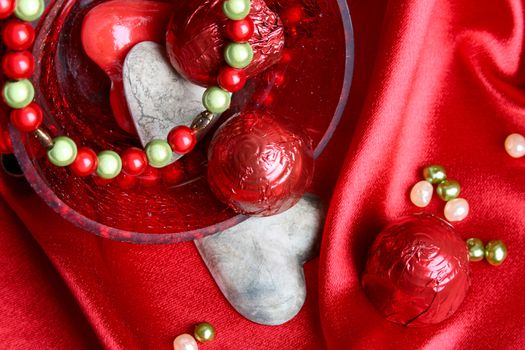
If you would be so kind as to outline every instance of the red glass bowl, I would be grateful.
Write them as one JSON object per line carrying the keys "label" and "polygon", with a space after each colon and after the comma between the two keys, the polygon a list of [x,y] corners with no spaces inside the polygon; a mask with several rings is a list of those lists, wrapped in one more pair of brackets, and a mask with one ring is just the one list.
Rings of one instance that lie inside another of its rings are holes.
{"label": "red glass bowl", "polygon": [[[131,190],[124,190],[115,184],[99,185],[91,178],[78,178],[65,169],[56,168],[47,161],[45,153],[35,140],[12,130],[11,134],[15,153],[28,181],[45,202],[66,219],[89,232],[112,239],[126,242],[155,244],[180,242],[199,238],[221,231],[247,219],[236,214],[217,200],[210,191],[206,179],[206,140],[182,161],[186,180],[176,185],[140,186]],[[304,127],[316,144],[315,157],[319,156],[329,141],[344,111],[351,83],[353,67],[353,33],[349,11],[345,0],[308,0],[286,1],[286,8],[279,8],[278,1],[267,0],[280,14],[293,16],[286,30],[287,48],[283,62],[251,80],[242,92],[235,95],[231,113],[244,108],[264,109],[276,115],[281,115]],[[36,100],[43,107],[46,126],[53,135],[66,134],[82,145],[91,147],[96,150],[111,149],[120,151],[130,146],[139,146],[137,138],[129,135],[119,129],[112,115],[109,103],[109,80],[101,70],[85,56],[80,43],[80,28],[85,12],[102,1],[84,0],[53,0],[38,26],[38,36],[33,52],[39,64],[33,79],[36,90]]]}

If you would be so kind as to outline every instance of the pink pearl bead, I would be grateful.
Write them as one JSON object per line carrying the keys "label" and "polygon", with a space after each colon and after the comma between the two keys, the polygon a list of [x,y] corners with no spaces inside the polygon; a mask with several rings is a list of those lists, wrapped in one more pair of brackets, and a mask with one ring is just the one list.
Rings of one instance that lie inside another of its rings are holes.
{"label": "pink pearl bead", "polygon": [[525,156],[525,137],[519,134],[515,133],[508,136],[505,141],[505,148],[507,152],[511,157],[516,158],[520,158],[524,156]]}
{"label": "pink pearl bead", "polygon": [[195,339],[191,335],[187,334],[183,334],[176,337],[173,344],[174,346],[174,350],[198,350],[198,345]]}
{"label": "pink pearl bead", "polygon": [[433,193],[433,188],[432,184],[426,181],[421,181],[416,183],[412,189],[410,194],[410,198],[413,204],[421,208],[428,206],[431,200]]}
{"label": "pink pearl bead", "polygon": [[455,222],[464,220],[467,216],[469,212],[469,204],[465,199],[461,198],[457,198],[447,202],[444,210],[444,214],[447,220],[451,222]]}

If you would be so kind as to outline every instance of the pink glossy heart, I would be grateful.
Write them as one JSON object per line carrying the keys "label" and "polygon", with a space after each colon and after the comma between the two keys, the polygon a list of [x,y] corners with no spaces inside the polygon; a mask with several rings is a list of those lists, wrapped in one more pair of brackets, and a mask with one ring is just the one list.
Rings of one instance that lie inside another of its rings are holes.
{"label": "pink glossy heart", "polygon": [[112,82],[110,94],[110,102],[116,121],[121,128],[130,133],[135,133],[135,128],[129,112],[123,90],[122,75],[122,67],[126,56],[131,49],[137,44],[144,41],[165,42],[166,29],[174,7],[170,3],[142,0],[111,0],[96,6],[88,12],[83,21],[81,35],[84,51],[108,76]]}

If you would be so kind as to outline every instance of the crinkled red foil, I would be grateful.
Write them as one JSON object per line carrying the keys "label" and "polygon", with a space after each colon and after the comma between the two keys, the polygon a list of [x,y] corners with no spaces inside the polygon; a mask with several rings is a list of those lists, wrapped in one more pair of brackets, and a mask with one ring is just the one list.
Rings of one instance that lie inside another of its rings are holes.
{"label": "crinkled red foil", "polygon": [[234,116],[219,128],[212,141],[209,150],[208,179],[211,189],[219,199],[242,214],[262,216],[274,215],[289,209],[299,201],[312,181],[314,166],[312,146],[311,140],[299,130],[294,129],[293,126],[266,112],[258,111],[245,111]]}
{"label": "crinkled red foil", "polygon": [[[223,52],[228,40],[225,33],[225,26],[228,20],[224,14],[222,8],[224,0],[204,0],[182,1],[176,0],[175,5],[175,10],[168,27],[167,36],[167,49],[171,62],[178,72],[187,79],[200,85],[207,86],[215,84],[219,68],[224,64]],[[253,48],[254,54],[253,62],[245,69],[248,78],[255,76],[280,60],[284,46],[284,31],[281,21],[276,13],[267,6],[264,0],[253,0],[250,14],[255,26],[255,32],[249,42]]]}
{"label": "crinkled red foil", "polygon": [[401,220],[391,225],[379,234],[370,250],[365,272],[362,278],[362,284],[368,296],[380,312],[390,321],[413,327],[419,327],[439,323],[452,315],[462,303],[470,287],[470,268],[467,248],[465,243],[448,223],[430,214],[419,214]]}

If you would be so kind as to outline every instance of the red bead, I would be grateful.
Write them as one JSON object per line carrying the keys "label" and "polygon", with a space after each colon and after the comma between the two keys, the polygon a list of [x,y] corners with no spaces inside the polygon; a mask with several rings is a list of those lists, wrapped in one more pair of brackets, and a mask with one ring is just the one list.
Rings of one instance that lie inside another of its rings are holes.
{"label": "red bead", "polygon": [[137,185],[139,181],[137,177],[128,175],[124,174],[126,173],[121,173],[116,179],[115,181],[118,187],[124,190],[128,190],[133,188]]}
{"label": "red bead", "polygon": [[16,80],[26,79],[31,77],[34,71],[35,65],[34,57],[30,52],[26,51],[20,52],[10,52],[5,55],[2,60],[2,66],[3,72],[7,77],[11,79]]}
{"label": "red bead", "polygon": [[181,162],[176,162],[161,169],[161,173],[164,184],[169,185],[175,185],[179,184],[183,181],[185,177],[185,173]]}
{"label": "red bead", "polygon": [[21,109],[16,109],[12,110],[10,117],[11,122],[19,131],[24,132],[31,132],[37,129],[41,124],[43,120],[43,113],[41,109],[37,103],[33,102],[26,107]]}
{"label": "red bead", "polygon": [[4,19],[12,15],[15,9],[16,5],[16,1],[14,0],[0,0],[0,19]]}
{"label": "red bead", "polygon": [[148,162],[146,154],[142,149],[132,147],[128,149],[121,155],[122,161],[123,172],[128,175],[133,176],[137,176],[142,174],[146,169],[148,165]]}
{"label": "red bead", "polygon": [[159,169],[149,166],[148,166],[142,175],[139,177],[140,185],[147,188],[152,187],[158,184],[161,178]]}
{"label": "red bead", "polygon": [[91,175],[96,171],[98,163],[98,159],[96,153],[91,149],[87,147],[83,147],[78,149],[78,153],[76,158],[74,162],[69,167],[74,174],[81,177],[85,177]]}
{"label": "red bead", "polygon": [[246,19],[238,20],[234,21],[234,20],[228,22],[226,26],[226,33],[229,39],[233,40],[232,41],[241,43],[246,42],[251,38],[254,32],[254,25],[253,20],[249,17],[244,18]]}
{"label": "red bead", "polygon": [[168,136],[168,142],[175,153],[182,154],[187,154],[193,150],[197,142],[195,132],[190,128],[186,126],[182,125],[176,127],[172,129]]}
{"label": "red bead", "polygon": [[17,20],[10,20],[5,26],[3,30],[2,35],[3,41],[8,48],[12,50],[19,51],[26,50],[30,48],[33,44],[35,39],[35,31],[30,23],[24,22]]}
{"label": "red bead", "polygon": [[221,87],[227,91],[232,92],[237,92],[243,88],[247,80],[245,72],[243,70],[234,68],[229,66],[223,66],[219,72],[218,79],[218,83]]}

